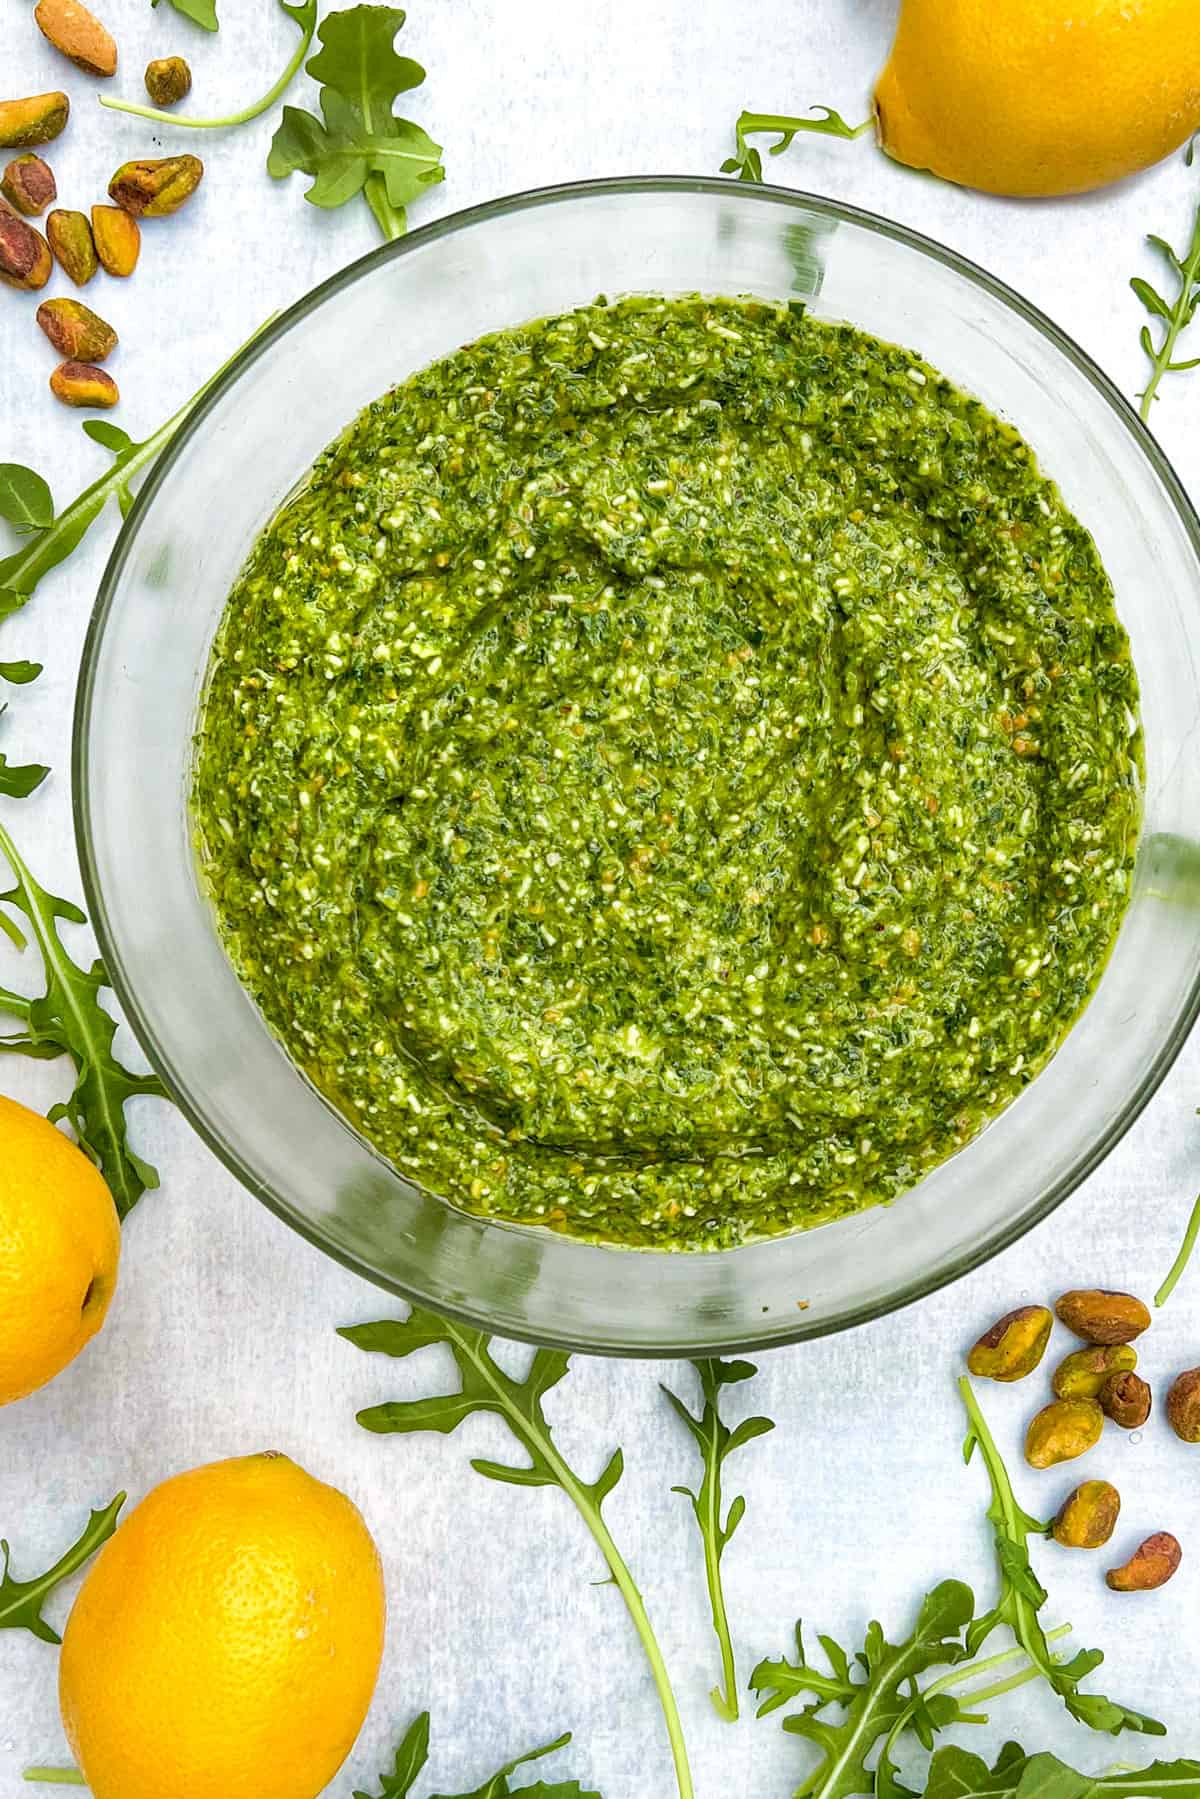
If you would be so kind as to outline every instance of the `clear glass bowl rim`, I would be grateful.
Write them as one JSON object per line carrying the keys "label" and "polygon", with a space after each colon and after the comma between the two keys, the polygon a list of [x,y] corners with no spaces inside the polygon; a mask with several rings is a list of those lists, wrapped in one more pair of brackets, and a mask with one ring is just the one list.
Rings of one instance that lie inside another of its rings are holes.
{"label": "clear glass bowl rim", "polygon": [[[240,1183],[305,1240],[372,1284],[420,1306],[424,1298],[326,1239],[319,1227],[244,1166],[236,1149],[208,1124],[202,1107],[180,1081],[141,1011],[133,981],[117,954],[93,850],[89,792],[88,728],[100,642],[116,595],[133,531],[175,463],[218,403],[257,359],[276,349],[300,320],[377,266],[491,218],[608,193],[725,193],[740,184],[725,176],[650,175],[602,178],[532,188],[450,213],[358,258],[271,319],[230,361],[151,467],[116,540],[99,585],[81,659],[74,712],[71,775],[76,843],[87,907],[112,989],[142,1049],[189,1124]],[[1106,1159],[1154,1096],[1200,1016],[1200,979],[1197,975],[1170,1031],[1117,1115],[1026,1216],[941,1268],[878,1301],[806,1323],[803,1314],[779,1334],[743,1344],[723,1342],[711,1353],[688,1343],[678,1354],[736,1353],[780,1346],[855,1328],[909,1306],[961,1278],[1002,1252],[1051,1215]],[[1200,561],[1200,518],[1169,459],[1130,401],[1087,352],[1035,305],[972,260],[923,233],[847,202],[765,182],[742,187],[746,197],[826,216],[898,242],[949,268],[1002,302],[1070,360],[1115,414],[1159,479]],[[614,1343],[572,1340],[567,1334],[556,1340],[571,1352],[629,1355],[631,1350]],[[472,1328],[489,1328],[486,1314],[444,1304],[441,1309]],[[668,1359],[677,1351],[665,1342],[652,1353]]]}

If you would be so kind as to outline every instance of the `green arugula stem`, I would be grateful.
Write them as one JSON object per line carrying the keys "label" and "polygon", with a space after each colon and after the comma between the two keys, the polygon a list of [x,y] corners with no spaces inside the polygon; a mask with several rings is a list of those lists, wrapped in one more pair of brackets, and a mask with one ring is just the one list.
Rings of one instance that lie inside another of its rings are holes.
{"label": "green arugula stem", "polygon": [[386,241],[394,241],[406,234],[406,217],[404,211],[394,207],[388,197],[386,180],[383,174],[375,172],[368,175],[363,185],[363,193]]}
{"label": "green arugula stem", "polygon": [[680,1799],[694,1799],[694,1790],[682,1725],[670,1678],[640,1591],[609,1530],[600,1509],[555,1446],[552,1439],[511,1402],[508,1392],[495,1378],[490,1358],[477,1354],[472,1339],[450,1320],[443,1320],[446,1333],[472,1363],[481,1381],[491,1390],[516,1439],[532,1444],[576,1507],[592,1535],[623,1598],[646,1655],[666,1724]]}
{"label": "green arugula stem", "polygon": [[1198,1196],[1193,1208],[1181,1247],[1166,1278],[1155,1295],[1155,1305],[1158,1309],[1164,1306],[1173,1293],[1193,1254],[1200,1231],[1200,1196]]}
{"label": "green arugula stem", "polygon": [[714,1481],[709,1509],[713,1522],[704,1532],[705,1573],[714,1629],[720,1649],[722,1675],[721,1684],[711,1690],[710,1698],[718,1714],[725,1722],[735,1722],[740,1718],[735,1658],[720,1569],[719,1529],[720,1505],[719,1481]]}
{"label": "green arugula stem", "polygon": [[87,1785],[80,1770],[70,1767],[32,1767],[24,1770],[23,1777],[25,1782],[83,1786]]}
{"label": "green arugula stem", "polygon": [[317,25],[317,9],[315,3],[309,8],[288,9],[301,27],[301,41],[280,77],[262,98],[238,112],[224,117],[208,118],[195,117],[124,100],[100,96],[100,104],[112,110],[177,127],[202,130],[235,127],[248,122],[269,110],[287,89],[298,72],[311,45]]}
{"label": "green arugula stem", "polygon": [[[1019,1660],[1027,1665],[1014,1674],[994,1684],[972,1689],[963,1699],[971,1705],[987,1703],[1039,1678],[1039,1670],[1031,1664],[1024,1648],[1018,1644],[1008,1649],[954,1670],[922,1690],[922,1698],[926,1700],[934,1695],[952,1690]],[[1064,1624],[1045,1634],[1048,1643],[1055,1642],[1072,1633],[1072,1625]]]}

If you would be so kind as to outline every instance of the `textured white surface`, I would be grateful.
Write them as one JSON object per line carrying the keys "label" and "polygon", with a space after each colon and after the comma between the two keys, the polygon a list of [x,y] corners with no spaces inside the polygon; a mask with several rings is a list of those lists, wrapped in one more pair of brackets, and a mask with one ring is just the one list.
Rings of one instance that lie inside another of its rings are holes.
{"label": "textured white surface", "polygon": [[[559,1494],[497,1487],[470,1474],[466,1455],[502,1449],[502,1433],[474,1425],[453,1439],[373,1440],[354,1425],[355,1407],[419,1390],[437,1371],[364,1358],[333,1335],[334,1325],[387,1313],[388,1302],[294,1238],[239,1188],[166,1106],[145,1103],[136,1116],[137,1145],[162,1168],[163,1190],[142,1202],[126,1230],[122,1287],[103,1338],[51,1388],[0,1414],[0,1524],[21,1575],[46,1565],[75,1533],[90,1506],[201,1461],[275,1445],[348,1490],[364,1510],[388,1565],[391,1617],[386,1664],[368,1726],[333,1793],[367,1784],[411,1715],[432,1708],[435,1786],[474,1785],[502,1759],[571,1727],[577,1741],[559,1762],[611,1799],[660,1799],[672,1789],[664,1738],[643,1659],[581,1526]],[[1194,1040],[1156,1100],[1098,1175],[1031,1238],[954,1289],[869,1329],[772,1356],[739,1400],[774,1416],[780,1428],[733,1463],[750,1505],[726,1568],[742,1671],[787,1648],[796,1615],[855,1643],[872,1614],[903,1635],[925,1587],[951,1574],[990,1590],[981,1473],[959,1466],[961,1423],[951,1377],[963,1346],[1001,1310],[1083,1281],[1152,1290],[1171,1259],[1200,1171],[1200,1053]],[[890,36],[894,0],[760,0],[745,9],[710,0],[414,0],[403,47],[431,70],[409,108],[445,145],[449,177],[413,221],[538,183],[625,172],[715,172],[742,105],[796,111],[820,99],[858,118]],[[262,171],[273,118],[231,135],[162,133],[165,147],[199,150],[211,170],[198,200],[174,220],[146,228],[142,267],[126,285],[98,280],[87,295],[120,329],[121,424],[148,433],[270,312],[375,244],[373,220],[361,204],[324,216]],[[879,209],[955,246],[1030,295],[1131,391],[1141,383],[1140,310],[1127,288],[1147,228],[1182,239],[1198,181],[1177,159],[1137,182],[1083,202],[1026,206],[988,200],[897,172],[868,147],[813,138],[771,168],[779,179]],[[719,1725],[704,1696],[715,1675],[698,1548],[685,1503],[667,1489],[695,1474],[692,1451],[656,1391],[659,1372],[690,1395],[689,1370],[580,1361],[548,1407],[567,1447],[590,1472],[621,1441],[628,1471],[607,1510],[656,1620],[686,1715],[700,1799],[783,1799],[807,1764],[807,1750],[770,1721]],[[1200,1753],[1196,1708],[1197,1468],[1158,1416],[1138,1441],[1111,1432],[1087,1471],[1112,1475],[1126,1495],[1122,1540],[1168,1526],[1185,1542],[1184,1571],[1164,1593],[1122,1601],[1105,1593],[1096,1559],[1041,1549],[1054,1614],[1109,1650],[1107,1689],[1167,1720],[1173,1753]],[[67,778],[72,694],[87,614],[116,525],[115,512],[4,632],[5,654],[45,660],[42,680],[17,694],[3,733],[10,756],[52,762],[55,774],[19,814],[20,841],[45,883],[77,895]],[[224,29],[212,40],[146,0],[104,0],[131,96],[149,54],[187,53],[205,112],[266,85],[289,51],[293,30],[266,0],[221,0]],[[44,388],[53,360],[34,325],[32,298],[0,290],[0,457],[41,467],[65,503],[105,462]],[[123,158],[157,153],[149,129],[98,109],[93,88],[41,43],[22,0],[0,0],[4,93],[67,86],[77,106],[68,135],[50,149],[64,205],[88,206]],[[63,1759],[52,1649],[18,1632],[0,1634],[0,1799],[18,1799],[27,1762]],[[1044,1694],[1029,1689],[998,1705],[970,1747],[996,1749],[1008,1734],[1071,1755],[1086,1768],[1142,1758],[1140,1744],[1089,1737]],[[1156,1378],[1200,1360],[1200,1266],[1153,1331],[1144,1364]],[[1169,383],[1155,425],[1193,492],[1200,492],[1200,376]],[[3,1088],[44,1105],[60,1090],[61,1067],[5,1062]],[[1019,1388],[984,1394],[1009,1459],[1034,1396]],[[1023,1479],[1027,1502],[1048,1510],[1069,1481]]]}

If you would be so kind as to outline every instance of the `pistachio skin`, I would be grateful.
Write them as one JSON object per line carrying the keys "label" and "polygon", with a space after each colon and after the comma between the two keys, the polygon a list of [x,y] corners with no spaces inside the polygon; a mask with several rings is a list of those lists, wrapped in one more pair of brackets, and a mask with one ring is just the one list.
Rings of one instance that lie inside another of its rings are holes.
{"label": "pistachio skin", "polygon": [[0,148],[26,148],[40,146],[57,138],[66,126],[70,111],[70,102],[66,93],[57,91],[0,102]]}
{"label": "pistachio skin", "polygon": [[189,65],[183,57],[174,56],[167,58],[153,59],[147,65],[144,75],[144,85],[153,105],[162,108],[170,107],[186,97],[192,86],[192,77]]}
{"label": "pistachio skin", "polygon": [[1147,1382],[1134,1372],[1124,1372],[1112,1375],[1101,1393],[1099,1403],[1106,1416],[1123,1429],[1138,1429],[1148,1421],[1152,1408],[1152,1392]]}
{"label": "pistachio skin", "polygon": [[1182,1441],[1189,1444],[1200,1443],[1200,1368],[1186,1371],[1177,1377],[1168,1394],[1166,1405],[1168,1419],[1175,1434]]}
{"label": "pistachio skin", "polygon": [[1026,1435],[1025,1454],[1027,1462],[1035,1468],[1044,1469],[1083,1455],[1099,1441],[1103,1429],[1104,1415],[1098,1403],[1086,1400],[1055,1400],[1041,1410],[1031,1421]]}
{"label": "pistachio skin", "polygon": [[17,289],[36,290],[45,286],[53,269],[53,261],[46,239],[22,218],[6,211],[0,211],[0,282]]}
{"label": "pistachio skin", "polygon": [[51,391],[65,404],[76,408],[109,409],[119,402],[119,391],[111,376],[101,369],[84,363],[68,360],[59,365],[50,378]]}
{"label": "pistachio skin", "polygon": [[38,217],[58,197],[54,175],[48,164],[36,153],[25,152],[8,163],[0,180],[0,195],[24,217]]}
{"label": "pistachio skin", "polygon": [[977,1341],[967,1357],[968,1370],[975,1376],[1003,1382],[1014,1382],[1025,1378],[1039,1366],[1046,1349],[1053,1325],[1053,1316],[1047,1308],[1040,1306],[1023,1306],[1003,1316]]}
{"label": "pistachio skin", "polygon": [[1142,1301],[1125,1292],[1099,1289],[1070,1291],[1059,1298],[1055,1309],[1059,1320],[1077,1336],[1090,1343],[1102,1345],[1128,1344],[1148,1329],[1151,1322],[1150,1312]]}
{"label": "pistachio skin", "polygon": [[1070,1399],[1085,1398],[1098,1399],[1105,1386],[1114,1375],[1133,1371],[1137,1365],[1137,1352],[1129,1345],[1101,1346],[1097,1345],[1070,1352],[1059,1365],[1052,1376],[1052,1388],[1057,1398]]}
{"label": "pistachio skin", "polygon": [[130,213],[119,207],[106,205],[94,205],[91,214],[91,228],[96,254],[100,264],[110,276],[125,278],[132,274],[137,265],[141,248],[141,232],[137,219]]}
{"label": "pistachio skin", "polygon": [[1111,1590],[1124,1593],[1155,1590],[1171,1579],[1179,1567],[1182,1557],[1181,1545],[1174,1536],[1166,1532],[1157,1532],[1146,1539],[1122,1567],[1108,1571],[1105,1582]]}
{"label": "pistachio skin", "polygon": [[158,218],[174,214],[193,195],[203,178],[204,166],[201,160],[189,154],[160,159],[146,159],[126,163],[117,170],[109,184],[109,194],[114,203],[137,218]]}
{"label": "pistachio skin", "polygon": [[118,337],[115,330],[80,300],[62,298],[42,302],[37,311],[37,322],[59,355],[71,362],[96,363],[103,362],[117,345]]}
{"label": "pistachio skin", "polygon": [[1052,1533],[1056,1542],[1065,1547],[1093,1550],[1103,1546],[1112,1538],[1120,1513],[1121,1503],[1119,1492],[1111,1483],[1101,1480],[1091,1480],[1077,1486],[1061,1506],[1052,1526]]}
{"label": "pistachio skin", "polygon": [[76,286],[84,286],[92,279],[98,268],[98,259],[91,228],[85,215],[81,212],[55,208],[48,216],[46,222],[46,234],[52,252],[64,271]]}

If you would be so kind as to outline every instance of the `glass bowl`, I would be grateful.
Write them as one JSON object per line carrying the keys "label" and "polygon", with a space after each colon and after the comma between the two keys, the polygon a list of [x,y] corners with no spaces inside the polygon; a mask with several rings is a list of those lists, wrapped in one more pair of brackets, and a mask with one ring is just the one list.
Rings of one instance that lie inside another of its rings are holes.
{"label": "glass bowl", "polygon": [[[984,272],[902,227],[830,200],[724,180],[658,178],[590,183],[526,194],[448,217],[364,258],[307,296],[242,353],[155,466],[113,550],[87,640],[76,717],[75,786],[79,846],[91,911],[116,992],[148,1056],[200,1134],[254,1194],[325,1252],[393,1292],[501,1334],[576,1349],[662,1356],[754,1349],[844,1328],[919,1298],[1001,1250],[1055,1208],[1110,1150],[1145,1105],[1184,1041],[1200,1004],[1200,852],[1190,841],[1200,795],[1200,690],[1192,644],[1200,642],[1200,524],[1156,443],[1102,373],[1047,319]],[[897,1202],[814,1230],[722,1253],[666,1253],[594,1246],[549,1232],[469,1217],[396,1174],[314,1091],[273,1038],[227,962],[196,873],[186,803],[198,703],[211,641],[228,593],[253,540],[326,443],[388,386],[480,334],[608,296],[638,291],[805,298],[815,312],[911,347],[1018,427],[1098,543],[1131,639],[1143,696],[1147,775],[1144,828],[1130,908],[1099,989],[1054,1061],[981,1135]]]}

